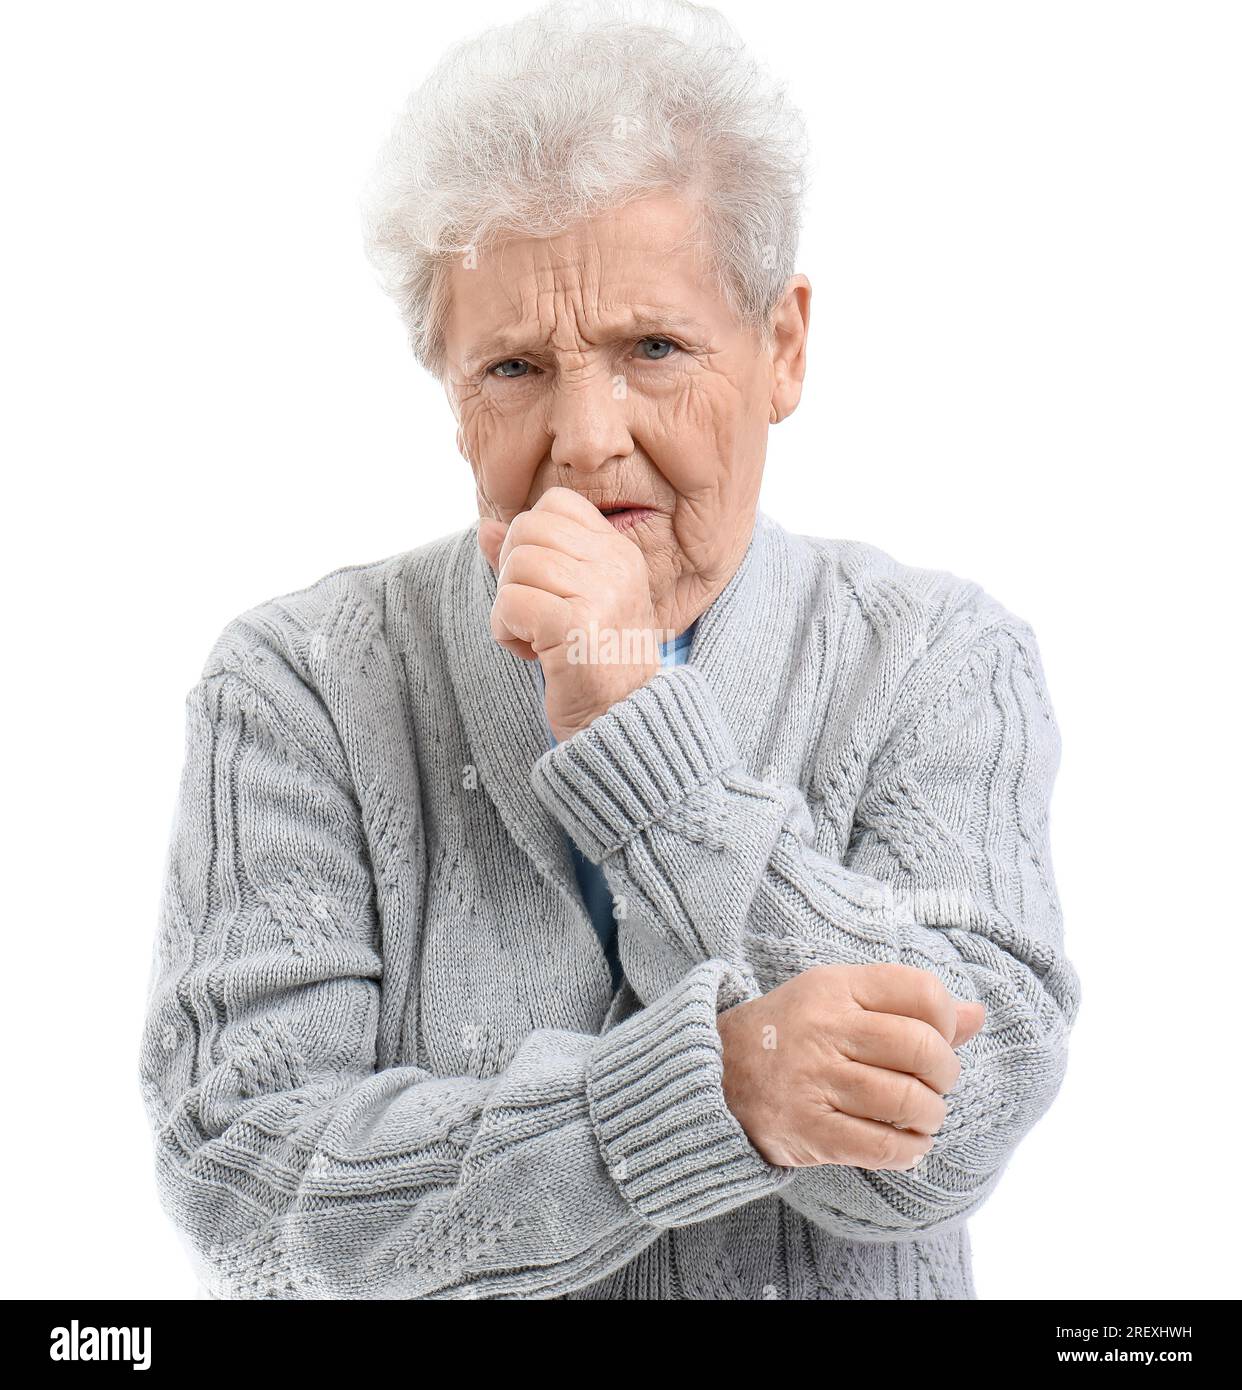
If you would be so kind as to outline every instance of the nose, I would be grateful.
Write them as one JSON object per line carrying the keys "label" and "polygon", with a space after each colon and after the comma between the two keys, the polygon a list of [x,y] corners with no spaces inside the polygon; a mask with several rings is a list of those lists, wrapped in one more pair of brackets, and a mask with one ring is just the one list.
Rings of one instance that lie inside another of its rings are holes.
{"label": "nose", "polygon": [[611,378],[605,373],[592,374],[556,384],[549,416],[549,430],[552,437],[551,460],[556,466],[592,474],[614,460],[628,458],[634,451],[634,443],[628,427],[626,385],[624,377]]}

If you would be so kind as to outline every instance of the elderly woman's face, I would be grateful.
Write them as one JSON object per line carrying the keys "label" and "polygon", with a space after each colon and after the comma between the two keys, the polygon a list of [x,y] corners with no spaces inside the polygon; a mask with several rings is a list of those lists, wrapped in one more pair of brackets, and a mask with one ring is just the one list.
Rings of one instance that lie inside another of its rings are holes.
{"label": "elderly woman's face", "polygon": [[810,286],[796,276],[775,319],[777,331],[769,348],[755,331],[740,328],[704,272],[701,250],[690,242],[690,209],[672,195],[643,199],[549,239],[515,239],[480,254],[477,266],[453,265],[446,339],[446,387],[459,423],[458,444],[475,475],[480,515],[509,522],[553,486],[570,487],[604,511],[625,504],[638,510],[612,519],[645,553],[654,604],[664,624],[681,630],[720,592],[745,552],[757,504],[769,423],[796,407],[802,376]]}

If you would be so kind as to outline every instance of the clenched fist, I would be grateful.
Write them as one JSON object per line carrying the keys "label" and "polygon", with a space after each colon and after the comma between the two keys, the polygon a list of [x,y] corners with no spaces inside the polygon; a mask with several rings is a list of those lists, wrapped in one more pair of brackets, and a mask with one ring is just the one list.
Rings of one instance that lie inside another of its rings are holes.
{"label": "clenched fist", "polygon": [[716,1022],[723,1041],[725,1099],[757,1151],[773,1165],[792,1167],[834,1164],[874,1169],[909,1169],[929,1150],[948,1109],[942,1099],[956,1083],[962,1066],[954,1051],[980,1031],[986,1013],[980,1003],[955,1001],[934,973],[898,964],[814,966],[765,994],[720,1013]]}
{"label": "clenched fist", "polygon": [[488,518],[481,521],[478,536],[482,552],[497,573],[497,594],[491,616],[492,633],[497,642],[527,660],[539,659],[544,674],[546,711],[553,735],[561,742],[590,725],[594,719],[645,683],[660,669],[659,644],[673,635],[656,630],[646,562],[641,548],[613,526],[591,502],[569,488],[553,487],[542,494],[532,509],[518,514],[508,525]]}

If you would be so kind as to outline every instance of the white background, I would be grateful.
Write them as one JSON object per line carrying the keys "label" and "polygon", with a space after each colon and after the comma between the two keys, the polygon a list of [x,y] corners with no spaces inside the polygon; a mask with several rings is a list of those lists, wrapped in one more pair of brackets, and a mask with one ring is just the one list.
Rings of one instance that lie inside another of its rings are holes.
{"label": "white background", "polygon": [[[808,379],[800,410],[772,433],[763,508],[795,532],[870,540],[899,558],[973,577],[1037,630],[1064,745],[1051,823],[1068,950],[1085,988],[1065,1086],[971,1226],[981,1298],[1238,1298],[1238,1016],[1236,548],[1240,354],[1239,6],[1214,3],[724,0],[720,8],[790,84],[811,121],[817,164],[799,264],[814,284]],[[9,4],[2,19],[5,546],[4,1108],[5,1296],[193,1298],[197,1284],[157,1200],[136,1066],[164,854],[182,757],[183,701],[218,631],[235,613],[344,564],[378,559],[469,524],[473,493],[440,389],[417,370],[360,249],[356,193],[405,95],[450,41],[517,13],[506,3]]]}

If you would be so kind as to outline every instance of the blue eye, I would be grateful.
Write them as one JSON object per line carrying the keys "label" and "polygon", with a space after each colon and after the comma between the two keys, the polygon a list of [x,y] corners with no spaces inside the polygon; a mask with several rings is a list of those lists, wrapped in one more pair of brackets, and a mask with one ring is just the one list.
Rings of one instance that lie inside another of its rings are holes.
{"label": "blue eye", "polygon": [[489,370],[489,374],[498,374],[507,380],[527,374],[525,372],[517,373],[510,373],[501,371],[503,367],[514,366],[526,368],[530,366],[522,359],[508,359],[494,365]]}
{"label": "blue eye", "polygon": [[668,349],[657,356],[653,356],[643,353],[644,360],[653,361],[663,360],[678,346],[671,341],[665,338],[650,336],[640,340],[638,347],[642,348],[650,343]]}
{"label": "blue eye", "polygon": [[[638,347],[642,360],[652,362],[666,360],[673,352],[681,350],[678,344],[669,339],[653,335],[639,339]],[[487,369],[487,375],[502,379],[515,380],[525,378],[537,370],[523,359],[513,358],[496,363]]]}

